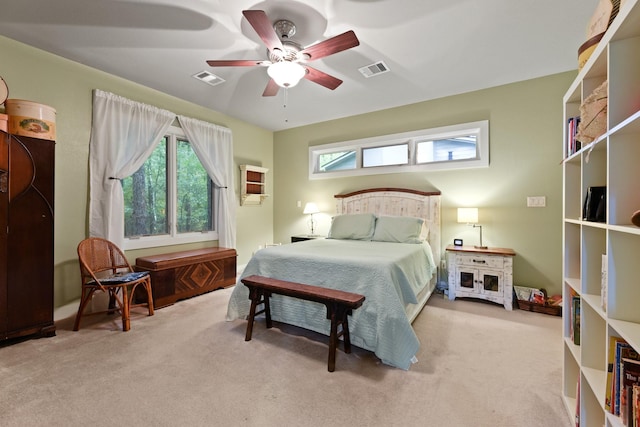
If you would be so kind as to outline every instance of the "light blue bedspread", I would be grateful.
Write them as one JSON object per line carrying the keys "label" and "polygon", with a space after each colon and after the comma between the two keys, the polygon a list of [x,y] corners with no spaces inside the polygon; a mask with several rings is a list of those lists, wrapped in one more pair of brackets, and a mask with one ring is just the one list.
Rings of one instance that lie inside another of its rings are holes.
{"label": "light blue bedspread", "polygon": [[[331,239],[317,239],[263,249],[256,252],[243,271],[241,278],[254,274],[283,280],[344,290],[365,295],[366,299],[362,307],[354,311],[349,323],[352,344],[374,352],[384,363],[407,370],[420,345],[405,312],[405,305],[417,303],[416,295],[430,280],[436,269],[431,250],[427,243],[413,244]],[[276,295],[271,296],[271,319],[329,335],[330,323],[326,318],[325,305]],[[249,312],[250,304],[248,288],[239,280],[233,291],[228,305],[227,320],[245,319]]]}

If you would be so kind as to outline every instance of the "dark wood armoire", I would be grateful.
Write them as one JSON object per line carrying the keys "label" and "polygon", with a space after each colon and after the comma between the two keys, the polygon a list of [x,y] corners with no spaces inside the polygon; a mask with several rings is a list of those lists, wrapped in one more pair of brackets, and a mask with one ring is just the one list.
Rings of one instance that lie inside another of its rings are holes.
{"label": "dark wood armoire", "polygon": [[0,131],[0,341],[29,336],[55,336],[55,326],[53,321],[54,215],[54,141],[13,135]]}

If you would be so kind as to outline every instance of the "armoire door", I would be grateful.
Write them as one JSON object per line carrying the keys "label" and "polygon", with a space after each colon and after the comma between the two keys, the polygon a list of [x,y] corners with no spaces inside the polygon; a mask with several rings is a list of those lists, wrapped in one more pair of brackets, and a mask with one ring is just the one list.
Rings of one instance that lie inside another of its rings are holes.
{"label": "armoire door", "polygon": [[18,136],[11,136],[9,143],[8,233],[6,247],[7,297],[7,328],[10,336],[17,336],[45,331],[46,334],[53,334],[53,247],[54,212],[53,208],[54,184],[54,141]]}
{"label": "armoire door", "polygon": [[6,338],[4,335],[7,330],[7,309],[8,305],[7,296],[7,238],[8,216],[8,185],[9,154],[8,135],[0,130],[0,339]]}

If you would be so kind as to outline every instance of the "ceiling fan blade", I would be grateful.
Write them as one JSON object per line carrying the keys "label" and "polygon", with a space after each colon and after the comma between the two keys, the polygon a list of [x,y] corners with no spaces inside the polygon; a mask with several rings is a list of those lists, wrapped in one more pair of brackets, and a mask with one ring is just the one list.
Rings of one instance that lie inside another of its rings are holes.
{"label": "ceiling fan blade", "polygon": [[343,81],[337,78],[318,70],[311,67],[305,66],[307,72],[304,77],[306,79],[323,86],[329,89],[333,90],[343,83]]}
{"label": "ceiling fan blade", "polygon": [[206,60],[207,64],[212,67],[238,66],[259,66],[268,65],[262,60]]}
{"label": "ceiling fan blade", "polygon": [[359,42],[354,32],[350,30],[346,32],[305,48],[300,53],[304,55],[309,60],[314,60],[358,46]]}
{"label": "ceiling fan blade", "polygon": [[279,87],[277,83],[272,79],[270,79],[262,95],[264,97],[270,96],[274,96],[278,93],[279,89]]}
{"label": "ceiling fan blade", "polygon": [[279,37],[275,31],[271,22],[264,11],[260,10],[244,10],[242,13],[270,51],[278,50],[283,51],[283,46]]}

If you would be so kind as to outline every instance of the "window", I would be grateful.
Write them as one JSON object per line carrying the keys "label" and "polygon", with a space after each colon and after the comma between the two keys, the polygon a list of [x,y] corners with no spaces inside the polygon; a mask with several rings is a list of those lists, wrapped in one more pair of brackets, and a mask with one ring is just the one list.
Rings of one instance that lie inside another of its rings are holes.
{"label": "window", "polygon": [[417,146],[416,163],[421,164],[444,161],[465,160],[474,160],[477,156],[477,135],[467,135],[463,136],[443,139],[424,141],[417,141]]}
{"label": "window", "polygon": [[318,160],[318,168],[321,172],[350,169],[356,169],[356,153],[353,149],[348,151],[331,152],[319,155]]}
{"label": "window", "polygon": [[396,145],[376,147],[366,148],[362,148],[363,158],[363,167],[367,167],[388,166],[409,164],[409,144],[402,144],[400,145]]}
{"label": "window", "polygon": [[180,128],[172,127],[140,169],[130,177],[123,179],[122,183],[125,209],[125,248],[130,249],[216,239],[214,215],[215,210],[216,190],[212,182]]}
{"label": "window", "polygon": [[309,178],[314,179],[387,173],[395,173],[466,168],[489,167],[489,145],[488,120],[475,122],[370,138],[309,147]]}

